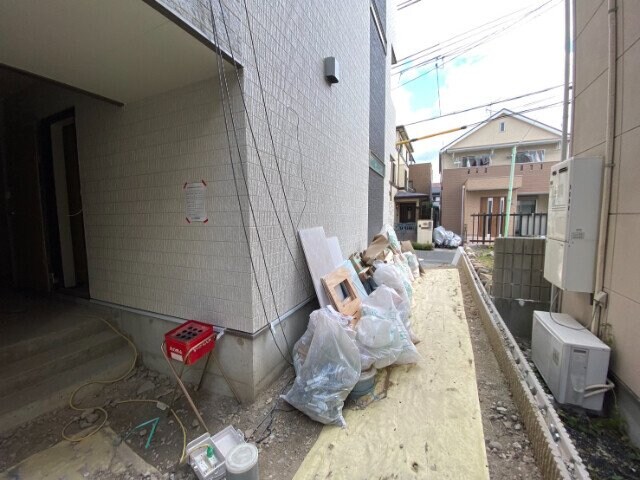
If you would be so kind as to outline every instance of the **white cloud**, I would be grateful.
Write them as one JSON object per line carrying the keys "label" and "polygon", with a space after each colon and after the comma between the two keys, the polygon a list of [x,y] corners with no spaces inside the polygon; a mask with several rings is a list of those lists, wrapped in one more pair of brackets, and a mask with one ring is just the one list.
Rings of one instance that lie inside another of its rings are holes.
{"label": "white cloud", "polygon": [[[450,63],[445,65],[440,84],[440,102],[444,114],[501,99],[562,84],[564,59],[564,11],[561,0],[557,0],[557,4],[549,11],[530,21],[518,23],[502,35],[482,45],[466,54],[467,62],[457,65]],[[420,2],[397,13],[396,20],[394,48],[398,59],[520,9],[534,7],[543,3],[529,0],[459,0],[446,2]],[[426,106],[420,98],[422,92],[428,93],[435,85],[432,73],[392,91],[398,125],[438,115],[438,101]],[[489,109],[481,109],[463,114],[443,118],[407,127],[410,136],[415,137],[481,121],[489,116]],[[550,92],[494,106],[492,112],[505,107],[517,112],[562,101],[562,87]],[[433,157],[435,152],[457,137],[461,133],[453,133],[414,143],[416,157]],[[561,123],[561,105],[553,108],[530,112],[525,114],[560,129]],[[434,67],[430,65],[402,75],[402,83]],[[392,79],[392,87],[398,84],[396,75]]]}

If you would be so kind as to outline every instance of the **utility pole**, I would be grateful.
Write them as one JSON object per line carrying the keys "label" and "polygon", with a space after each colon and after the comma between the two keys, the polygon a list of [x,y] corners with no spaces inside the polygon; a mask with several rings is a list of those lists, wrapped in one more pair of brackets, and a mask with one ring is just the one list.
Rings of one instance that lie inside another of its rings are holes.
{"label": "utility pole", "polygon": [[507,200],[505,222],[503,236],[506,237],[508,236],[509,228],[510,212],[512,200],[513,186],[514,181],[515,167],[517,151],[517,145],[514,145],[512,149],[511,167],[510,169],[509,186]]}

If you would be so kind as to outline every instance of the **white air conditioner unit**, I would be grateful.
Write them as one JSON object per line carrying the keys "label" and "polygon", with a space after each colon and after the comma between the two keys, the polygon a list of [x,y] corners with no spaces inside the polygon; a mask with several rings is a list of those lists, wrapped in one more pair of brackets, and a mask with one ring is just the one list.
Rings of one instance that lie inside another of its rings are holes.
{"label": "white air conditioner unit", "polygon": [[610,348],[572,317],[566,314],[534,311],[532,331],[532,360],[559,404],[577,405],[590,410],[601,410],[604,397],[603,389],[596,387],[606,385],[610,352]]}

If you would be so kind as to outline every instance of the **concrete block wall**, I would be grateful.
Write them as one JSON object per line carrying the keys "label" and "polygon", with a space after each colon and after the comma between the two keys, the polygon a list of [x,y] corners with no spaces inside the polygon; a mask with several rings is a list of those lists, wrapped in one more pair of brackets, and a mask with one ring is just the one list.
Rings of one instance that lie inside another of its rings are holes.
{"label": "concrete block wall", "polygon": [[493,282],[492,293],[495,297],[541,301],[547,301],[550,296],[550,284],[543,276],[544,264],[545,240],[537,238],[499,238],[495,240]]}
{"label": "concrete block wall", "polygon": [[548,310],[550,297],[550,283],[544,279],[543,271],[544,267],[545,240],[540,238],[496,238],[494,248],[494,261],[493,280],[491,293],[494,298],[494,303],[512,333],[516,336],[529,339],[531,335],[533,310]]}

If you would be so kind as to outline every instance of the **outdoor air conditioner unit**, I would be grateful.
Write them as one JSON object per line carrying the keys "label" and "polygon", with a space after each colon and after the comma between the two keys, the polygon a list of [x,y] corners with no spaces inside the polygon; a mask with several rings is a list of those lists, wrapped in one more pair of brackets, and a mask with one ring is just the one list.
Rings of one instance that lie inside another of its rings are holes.
{"label": "outdoor air conditioner unit", "polygon": [[566,314],[534,311],[531,348],[533,361],[558,403],[577,405],[590,410],[601,410],[605,393],[602,388],[607,382],[607,374],[610,355],[610,348],[572,317]]}

